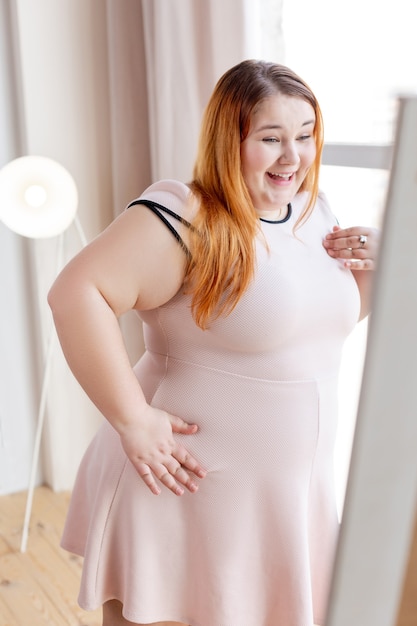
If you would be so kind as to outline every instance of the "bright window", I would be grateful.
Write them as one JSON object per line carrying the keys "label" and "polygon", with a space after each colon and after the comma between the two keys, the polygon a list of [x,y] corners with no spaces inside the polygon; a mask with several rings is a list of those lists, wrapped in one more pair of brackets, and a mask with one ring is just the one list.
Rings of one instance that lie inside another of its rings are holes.
{"label": "bright window", "polygon": [[[343,3],[333,0],[283,0],[283,28],[285,55],[285,63],[297,72],[311,85],[320,102],[325,120],[325,141],[362,144],[391,144],[394,136],[398,96],[417,91],[417,73],[414,66],[417,55],[417,39],[415,35],[415,20],[412,15],[409,0],[352,0]],[[347,225],[355,223],[378,224],[382,215],[388,178],[387,171],[329,167],[323,166],[322,187],[326,191],[341,222]]]}
{"label": "bright window", "polygon": [[417,39],[415,35],[415,19],[412,14],[412,4],[407,0],[352,0],[343,3],[334,0],[284,0],[283,23],[286,63],[310,83],[321,103],[326,121],[327,141],[366,143],[386,143],[392,141],[392,122],[396,112],[395,102],[397,95],[417,91],[417,74],[415,67],[417,56]]}
{"label": "bright window", "polygon": [[[344,3],[332,0],[283,0],[283,30],[285,55],[284,62],[308,82],[318,98],[323,112],[326,143],[358,144],[358,149],[367,144],[391,144],[394,138],[398,96],[417,92],[417,74],[415,67],[417,56],[417,38],[415,34],[415,20],[409,0],[350,0]],[[322,169],[321,186],[342,226],[357,225],[381,226],[389,177],[389,170],[324,165]],[[336,452],[336,477],[338,485],[340,510],[342,507],[361,380],[366,334],[366,323],[362,322],[347,341],[341,374],[339,437]]]}

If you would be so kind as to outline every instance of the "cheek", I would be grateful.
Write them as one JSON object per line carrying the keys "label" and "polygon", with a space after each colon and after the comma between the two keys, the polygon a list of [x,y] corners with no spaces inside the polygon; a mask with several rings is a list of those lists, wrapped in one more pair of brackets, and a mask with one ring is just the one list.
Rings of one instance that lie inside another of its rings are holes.
{"label": "cheek", "polygon": [[309,168],[313,165],[316,155],[316,151],[315,146],[305,151],[301,156],[304,167]]}
{"label": "cheek", "polygon": [[261,170],[265,170],[267,159],[265,153],[262,149],[262,147],[257,148],[251,147],[251,150],[242,151],[241,157],[242,161],[242,170],[245,176],[253,176]]}

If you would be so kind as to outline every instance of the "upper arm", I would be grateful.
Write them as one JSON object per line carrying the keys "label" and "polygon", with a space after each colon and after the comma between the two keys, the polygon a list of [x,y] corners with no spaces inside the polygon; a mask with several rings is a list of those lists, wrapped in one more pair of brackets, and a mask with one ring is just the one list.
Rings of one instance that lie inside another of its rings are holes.
{"label": "upper arm", "polygon": [[371,312],[372,296],[372,290],[374,278],[374,271],[364,270],[351,270],[352,274],[356,281],[360,295],[360,301],[361,303],[359,319],[360,320],[364,319]]}
{"label": "upper arm", "polygon": [[118,317],[130,309],[146,310],[162,305],[174,296],[182,285],[186,263],[186,255],[173,235],[157,216],[144,206],[134,206],[125,211],[117,218],[96,238],[68,263],[56,280],[51,290],[58,298],[68,299],[81,297],[85,290],[92,290],[100,293]]}

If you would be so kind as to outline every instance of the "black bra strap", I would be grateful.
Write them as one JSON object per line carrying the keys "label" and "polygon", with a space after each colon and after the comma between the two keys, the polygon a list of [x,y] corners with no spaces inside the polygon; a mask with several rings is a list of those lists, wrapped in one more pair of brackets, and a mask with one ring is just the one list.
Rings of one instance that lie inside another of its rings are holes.
{"label": "black bra strap", "polygon": [[177,240],[188,257],[192,255],[177,231],[161,212],[164,212],[173,217],[189,228],[193,229],[192,224],[177,214],[166,207],[156,202],[145,199],[141,199],[131,202],[126,208],[140,204],[147,206],[152,212],[160,218]]}

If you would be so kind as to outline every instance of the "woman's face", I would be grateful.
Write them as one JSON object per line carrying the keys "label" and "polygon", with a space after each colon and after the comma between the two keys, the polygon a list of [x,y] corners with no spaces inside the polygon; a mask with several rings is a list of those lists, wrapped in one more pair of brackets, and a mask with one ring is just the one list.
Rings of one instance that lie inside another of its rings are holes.
{"label": "woman's face", "polygon": [[255,208],[259,215],[268,219],[281,219],[286,213],[286,206],[294,198],[315,158],[316,148],[313,133],[315,125],[315,115],[313,107],[306,101],[300,98],[277,94],[264,99],[253,113],[248,134],[241,145],[241,155],[242,173]]}

